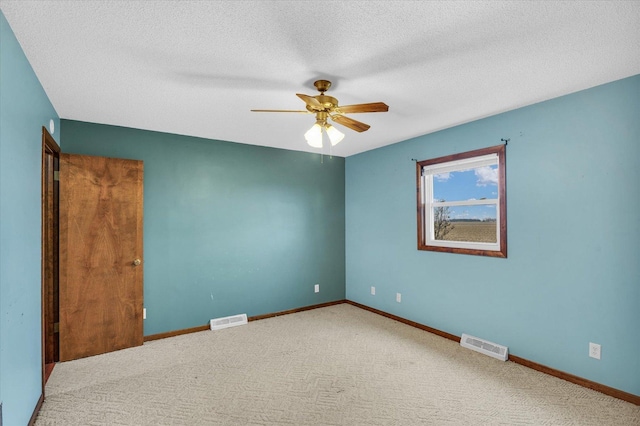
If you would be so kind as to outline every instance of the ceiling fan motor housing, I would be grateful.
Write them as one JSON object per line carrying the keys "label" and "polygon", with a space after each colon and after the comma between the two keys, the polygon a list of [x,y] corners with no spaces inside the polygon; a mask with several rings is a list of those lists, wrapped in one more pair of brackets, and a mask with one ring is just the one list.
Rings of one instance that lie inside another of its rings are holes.
{"label": "ceiling fan motor housing", "polygon": [[313,112],[324,111],[328,111],[338,106],[338,100],[333,97],[325,95],[318,95],[313,97],[322,105],[322,109],[318,109],[317,105],[311,105],[307,104],[307,110]]}

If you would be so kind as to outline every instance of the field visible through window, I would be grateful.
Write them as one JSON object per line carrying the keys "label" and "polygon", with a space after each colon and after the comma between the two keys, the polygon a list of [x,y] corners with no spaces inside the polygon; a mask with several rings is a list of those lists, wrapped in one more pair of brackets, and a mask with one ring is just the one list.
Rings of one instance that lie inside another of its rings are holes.
{"label": "field visible through window", "polygon": [[447,233],[438,240],[447,241],[456,241],[477,242],[496,243],[496,232],[497,222],[493,221],[487,222],[474,221],[470,222],[462,222],[452,221]]}

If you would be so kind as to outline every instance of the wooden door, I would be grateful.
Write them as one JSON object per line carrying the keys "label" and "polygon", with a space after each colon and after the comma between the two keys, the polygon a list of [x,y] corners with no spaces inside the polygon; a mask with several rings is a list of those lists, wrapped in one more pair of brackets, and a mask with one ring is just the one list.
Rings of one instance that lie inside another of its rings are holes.
{"label": "wooden door", "polygon": [[142,256],[143,166],[142,161],[64,154],[60,154],[60,161],[60,333],[60,360],[65,361],[140,345],[143,343],[143,281]]}

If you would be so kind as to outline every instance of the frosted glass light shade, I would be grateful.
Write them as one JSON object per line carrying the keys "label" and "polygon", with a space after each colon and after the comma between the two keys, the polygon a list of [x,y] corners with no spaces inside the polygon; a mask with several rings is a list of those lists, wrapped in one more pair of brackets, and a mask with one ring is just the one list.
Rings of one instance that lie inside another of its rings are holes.
{"label": "frosted glass light shade", "polygon": [[333,146],[337,145],[344,137],[345,135],[341,132],[331,125],[327,125],[326,127],[326,131],[332,145]]}
{"label": "frosted glass light shade", "polygon": [[309,145],[316,148],[322,148],[322,127],[316,123],[304,134],[306,140]]}

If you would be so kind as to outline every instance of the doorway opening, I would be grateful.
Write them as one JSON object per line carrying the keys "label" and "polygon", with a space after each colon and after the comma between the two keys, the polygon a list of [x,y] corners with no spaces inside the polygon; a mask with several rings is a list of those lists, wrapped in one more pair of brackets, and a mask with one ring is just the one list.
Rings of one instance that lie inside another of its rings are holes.
{"label": "doorway opening", "polygon": [[44,393],[44,386],[55,364],[59,359],[59,335],[58,331],[59,313],[59,186],[58,179],[60,148],[46,128],[42,127],[42,194],[41,198],[42,220],[42,331],[43,395]]}

